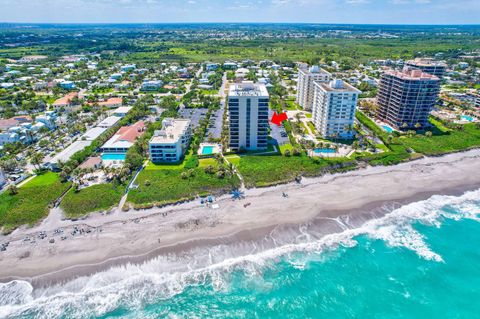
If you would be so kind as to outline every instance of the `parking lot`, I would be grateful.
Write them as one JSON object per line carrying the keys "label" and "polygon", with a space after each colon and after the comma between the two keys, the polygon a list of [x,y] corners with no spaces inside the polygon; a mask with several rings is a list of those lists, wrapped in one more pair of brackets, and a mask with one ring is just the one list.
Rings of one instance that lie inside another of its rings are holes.
{"label": "parking lot", "polygon": [[201,119],[205,118],[206,114],[208,110],[203,108],[193,109],[184,108],[180,110],[179,111],[180,117],[186,119],[190,119],[191,121],[192,127],[197,128]]}
{"label": "parking lot", "polygon": [[223,116],[224,110],[223,101],[222,103],[222,107],[218,110],[216,111],[212,114],[210,122],[207,133],[207,137],[211,133],[213,137],[217,139],[222,137],[221,136],[222,129],[223,123]]}
{"label": "parking lot", "polygon": [[[271,131],[270,133],[271,137],[277,141],[278,145],[283,145],[289,143],[290,143],[290,141],[286,132],[283,126],[277,126],[277,125],[270,122],[269,124],[270,124]],[[270,119],[273,115],[273,111],[270,111]]]}

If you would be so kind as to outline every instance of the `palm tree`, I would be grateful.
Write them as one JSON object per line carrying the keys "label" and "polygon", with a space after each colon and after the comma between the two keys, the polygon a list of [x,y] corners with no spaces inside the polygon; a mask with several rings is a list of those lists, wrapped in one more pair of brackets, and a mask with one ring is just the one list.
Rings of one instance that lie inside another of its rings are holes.
{"label": "palm tree", "polygon": [[215,154],[215,156],[214,157],[220,167],[221,166],[223,165],[223,159],[221,155],[222,154]]}
{"label": "palm tree", "polygon": [[387,137],[387,144],[391,144],[393,140],[393,135],[389,134]]}
{"label": "palm tree", "polygon": [[44,155],[42,153],[36,152],[31,155],[31,159],[30,160],[32,164],[33,165],[38,169],[42,168],[41,167],[42,162],[44,158]]}
{"label": "palm tree", "polygon": [[227,174],[229,177],[233,176],[236,172],[235,167],[232,163],[228,162],[228,164],[225,169]]}

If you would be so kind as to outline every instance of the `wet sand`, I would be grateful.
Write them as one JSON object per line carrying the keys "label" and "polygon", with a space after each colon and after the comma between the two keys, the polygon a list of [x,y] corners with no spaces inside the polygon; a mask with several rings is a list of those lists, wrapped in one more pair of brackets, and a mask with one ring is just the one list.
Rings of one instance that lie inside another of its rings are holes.
{"label": "wet sand", "polygon": [[[480,149],[467,152],[452,154],[441,157],[427,158],[390,167],[373,167],[346,173],[306,179],[300,184],[293,183],[269,188],[246,190],[246,199],[234,201],[228,195],[217,199],[218,209],[213,209],[200,204],[199,200],[180,205],[139,211],[124,212],[117,210],[110,214],[93,214],[85,220],[74,221],[62,220],[61,211],[55,210],[39,225],[33,228],[21,228],[6,236],[1,236],[1,242],[10,242],[6,251],[0,253],[0,281],[5,282],[14,279],[28,280],[35,285],[43,285],[97,272],[115,265],[127,263],[140,263],[163,254],[180,253],[189,249],[217,244],[226,244],[244,240],[257,240],[282,227],[292,227],[308,222],[323,225],[324,234],[342,231],[334,220],[347,216],[352,224],[360,226],[365,221],[385,214],[395,207],[428,198],[434,195],[460,195],[466,191],[480,188]],[[46,232],[47,237],[43,239],[38,238],[41,231]],[[288,193],[288,198],[282,197],[282,192]],[[58,229],[63,229],[62,233],[53,233]],[[78,230],[72,235],[75,226]],[[52,238],[56,241],[50,244]]]}

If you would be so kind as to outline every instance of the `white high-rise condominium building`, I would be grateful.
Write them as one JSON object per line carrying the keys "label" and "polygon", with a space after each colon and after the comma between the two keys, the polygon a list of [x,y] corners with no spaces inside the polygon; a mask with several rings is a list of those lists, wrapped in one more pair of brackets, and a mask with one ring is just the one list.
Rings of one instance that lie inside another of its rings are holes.
{"label": "white high-rise condominium building", "polygon": [[190,141],[191,135],[190,120],[186,119],[181,119],[165,118],[162,122],[162,130],[158,131],[155,131],[154,135],[149,142],[149,149],[151,161],[155,163],[170,162],[176,162],[180,161],[186,150]]}
{"label": "white high-rise condominium building", "polygon": [[232,84],[229,89],[228,102],[230,133],[230,149],[234,151],[245,150],[262,150],[267,149],[267,142],[269,122],[269,95],[264,84],[255,84],[252,82],[245,82],[237,84]]}
{"label": "white high-rise condominium building", "polygon": [[312,110],[313,105],[314,91],[314,82],[321,82],[328,83],[331,78],[331,74],[317,66],[313,66],[308,69],[304,69],[300,68],[298,73],[297,94],[296,100],[299,105],[306,110]]}
{"label": "white high-rise condominium building", "polygon": [[315,82],[315,90],[313,108],[313,114],[312,118],[316,129],[323,137],[330,138],[340,138],[347,139],[353,137],[353,127],[357,102],[360,91],[349,84],[341,80],[334,80],[328,83]]}

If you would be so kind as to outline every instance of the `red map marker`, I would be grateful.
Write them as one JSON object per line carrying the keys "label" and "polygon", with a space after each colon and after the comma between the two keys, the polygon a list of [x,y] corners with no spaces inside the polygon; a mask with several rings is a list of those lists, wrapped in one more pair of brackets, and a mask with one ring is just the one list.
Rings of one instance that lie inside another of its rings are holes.
{"label": "red map marker", "polygon": [[278,125],[276,126],[280,126],[282,122],[287,120],[288,118],[287,114],[284,112],[280,114],[277,114],[275,111],[274,113],[271,120],[272,123]]}

